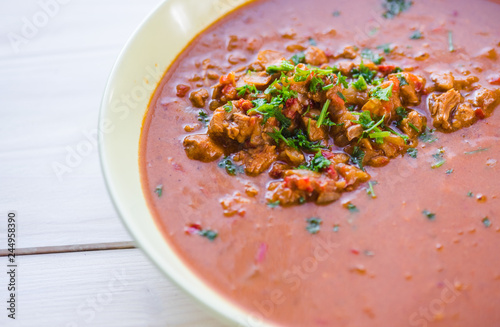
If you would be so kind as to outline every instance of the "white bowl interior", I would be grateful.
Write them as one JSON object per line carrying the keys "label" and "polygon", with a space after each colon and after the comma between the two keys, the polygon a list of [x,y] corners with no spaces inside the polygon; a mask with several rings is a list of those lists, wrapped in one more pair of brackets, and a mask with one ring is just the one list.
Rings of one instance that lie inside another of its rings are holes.
{"label": "white bowl interior", "polygon": [[177,56],[195,36],[225,14],[250,0],[169,0],[162,3],[144,22],[131,38],[120,55],[109,79],[101,107],[99,140],[102,165],[108,188],[116,208],[129,231],[133,236],[138,244],[157,266],[178,285],[229,322],[245,326],[262,326],[255,318],[239,309],[229,301],[210,288],[197,278],[169,246],[158,229],[149,210],[141,187],[138,156],[140,135],[143,121],[150,100],[163,74]]}

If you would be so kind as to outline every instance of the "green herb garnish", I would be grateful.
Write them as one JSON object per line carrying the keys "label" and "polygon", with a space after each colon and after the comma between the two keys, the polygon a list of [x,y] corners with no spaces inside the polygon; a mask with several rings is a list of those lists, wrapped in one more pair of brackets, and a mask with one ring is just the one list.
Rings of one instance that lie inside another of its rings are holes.
{"label": "green herb garnish", "polygon": [[364,171],[363,160],[365,156],[365,152],[361,150],[358,146],[355,146],[353,150],[353,152],[351,156],[351,161],[356,165],[362,170]]}
{"label": "green herb garnish", "polygon": [[448,33],[448,42],[449,52],[454,52],[455,50],[453,42],[453,33],[454,32],[450,31]]}
{"label": "green herb garnish", "polygon": [[248,92],[249,94],[256,93],[260,93],[260,91],[254,86],[256,85],[244,85],[244,86],[236,88],[237,93],[238,91],[238,96],[242,97],[243,96]]}
{"label": "green herb garnish", "polygon": [[319,117],[317,121],[317,127],[321,127],[321,126],[326,118],[328,113],[328,109],[330,105],[331,102],[328,98],[324,104],[321,112]]}
{"label": "green herb garnish", "polygon": [[374,53],[372,50],[368,49],[363,49],[361,52],[361,54],[362,58],[366,59],[378,65],[381,64],[381,63],[384,58],[384,57]]}
{"label": "green herb garnish", "polygon": [[420,30],[418,30],[414,31],[410,36],[410,39],[414,39],[415,40],[420,39],[424,36],[423,35]]}
{"label": "green herb garnish", "polygon": [[432,155],[435,160],[435,163],[431,165],[431,168],[436,169],[442,166],[446,161],[444,158],[444,151],[443,149],[439,149],[438,152]]}
{"label": "green herb garnish", "polygon": [[319,172],[331,166],[332,162],[323,156],[320,151],[318,151],[311,161],[306,165],[308,166],[299,166],[299,169],[307,169],[315,172]]}
{"label": "green herb garnish", "polygon": [[423,210],[422,213],[425,216],[430,220],[435,220],[435,215],[436,217],[435,213],[433,213],[427,210]]}
{"label": "green herb garnish", "polygon": [[223,106],[224,110],[229,113],[232,112],[233,108],[232,102],[230,101],[225,105]]}
{"label": "green herb garnish", "polygon": [[202,110],[200,110],[198,114],[198,121],[200,121],[205,127],[209,125],[210,120],[207,114]]}
{"label": "green herb garnish", "polygon": [[366,91],[367,89],[367,85],[366,81],[362,75],[360,75],[357,81],[351,84],[359,91]]}
{"label": "green herb garnish", "polygon": [[211,241],[214,241],[218,236],[218,232],[214,231],[215,230],[206,229],[208,230],[203,230],[199,232],[199,235],[206,238]]}
{"label": "green herb garnish", "polygon": [[154,193],[156,193],[158,197],[161,197],[163,192],[163,185],[159,184],[161,185],[158,185],[155,189]]}
{"label": "green herb garnish", "polygon": [[487,217],[486,217],[482,219],[482,222],[486,228],[492,227],[491,226],[492,224],[489,218]]}
{"label": "green herb garnish", "polygon": [[359,212],[358,208],[354,205],[352,203],[348,203],[346,206],[347,209],[352,213]]}
{"label": "green herb garnish", "polygon": [[465,155],[471,155],[482,152],[490,150],[487,148],[481,148],[483,147],[479,148],[476,150],[468,152],[464,152]]}
{"label": "green herb garnish", "polygon": [[225,170],[229,175],[234,176],[238,174],[239,173],[243,172],[243,167],[241,166],[236,165],[230,157],[226,156],[221,160],[218,164],[219,167],[225,169]]}
{"label": "green herb garnish", "polygon": [[379,184],[375,181],[369,181],[368,184],[367,194],[373,198],[376,198],[376,196],[373,186]]}
{"label": "green herb garnish", "polygon": [[300,63],[305,63],[305,54],[303,52],[299,52],[299,53],[294,54],[291,58],[295,65],[298,65]]}
{"label": "green herb garnish", "polygon": [[412,0],[384,0],[383,5],[385,12],[383,13],[383,17],[389,19],[391,19],[397,16],[401,13],[407,10],[412,6],[413,2]]}
{"label": "green herb garnish", "polygon": [[286,60],[282,60],[281,64],[279,65],[271,65],[267,67],[266,72],[269,74],[274,74],[280,72],[285,71],[285,72],[294,70],[295,66]]}
{"label": "green herb garnish", "polygon": [[392,82],[389,87],[383,88],[382,88],[379,86],[375,88],[370,92],[372,97],[376,98],[383,101],[389,101],[392,96],[393,84]]}
{"label": "green herb garnish", "polygon": [[418,154],[418,149],[416,148],[410,148],[407,150],[407,154],[411,157],[415,159],[417,158]]}
{"label": "green herb garnish", "polygon": [[320,218],[316,217],[314,217],[306,219],[307,224],[306,229],[310,234],[315,234],[319,233],[321,227],[322,221]]}
{"label": "green herb garnish", "polygon": [[279,200],[274,202],[269,202],[268,201],[267,206],[271,208],[275,208],[280,206],[280,202]]}
{"label": "green herb garnish", "polygon": [[425,130],[419,137],[420,140],[426,143],[432,143],[437,141],[439,139],[433,135],[434,131],[435,130],[426,128]]}

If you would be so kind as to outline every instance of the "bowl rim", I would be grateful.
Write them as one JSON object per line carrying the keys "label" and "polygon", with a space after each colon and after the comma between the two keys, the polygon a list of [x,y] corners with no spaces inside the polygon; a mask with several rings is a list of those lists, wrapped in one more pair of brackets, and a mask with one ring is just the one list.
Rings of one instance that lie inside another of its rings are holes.
{"label": "bowl rim", "polygon": [[[154,252],[149,240],[143,237],[133,228],[132,223],[120,197],[115,190],[115,182],[111,173],[112,166],[109,161],[106,144],[106,133],[103,133],[100,127],[107,118],[107,114],[111,111],[109,101],[113,96],[113,86],[128,54],[149,22],[164,8],[170,4],[180,0],[163,0],[144,18],[128,39],[115,60],[108,77],[101,101],[98,122],[98,144],[100,165],[106,188],[115,209],[123,224],[136,245],[163,274],[173,283],[201,305],[200,307],[210,312],[226,323],[236,326],[255,326],[270,327],[269,322],[264,322],[260,317],[238,306],[227,298],[221,295],[213,288],[196,276],[204,287],[201,291],[196,291],[194,287],[190,287],[181,276],[159,260],[158,256]],[[195,33],[168,64],[163,75],[168,71],[177,58],[197,36],[223,17],[255,0],[231,0],[239,3],[228,10],[220,13],[217,17]],[[162,76],[148,97],[148,104],[153,98],[157,89],[161,84]],[[156,229],[158,226],[154,220],[152,212],[148,205],[149,216]],[[141,134],[144,120],[148,110],[149,104],[144,110],[143,118],[141,122]],[[206,301],[210,297],[214,297],[214,301]],[[141,187],[141,193],[146,201],[145,196]],[[136,161],[139,161],[139,153],[137,153]],[[171,246],[167,245],[171,251],[175,253]],[[214,3],[218,0],[210,0]],[[204,296],[202,291],[207,292]]]}

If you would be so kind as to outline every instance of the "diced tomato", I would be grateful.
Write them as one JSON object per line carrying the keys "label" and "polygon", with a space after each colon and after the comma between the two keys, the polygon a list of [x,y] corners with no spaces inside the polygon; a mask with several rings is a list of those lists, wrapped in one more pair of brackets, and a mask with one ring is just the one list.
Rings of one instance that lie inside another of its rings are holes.
{"label": "diced tomato", "polygon": [[322,153],[323,157],[328,158],[326,159],[330,159],[334,157],[334,154],[333,153],[329,151],[323,150]]}
{"label": "diced tomato", "polygon": [[356,254],[354,255],[359,255],[360,251],[356,249],[351,249],[351,253]]}
{"label": "diced tomato", "polygon": [[332,164],[326,169],[326,173],[330,178],[334,180],[338,180],[338,174],[334,167],[334,165]]}
{"label": "diced tomato", "polygon": [[189,224],[189,225],[185,227],[185,233],[189,235],[193,235],[197,234],[202,231],[202,229],[201,225],[197,224]]}
{"label": "diced tomato", "polygon": [[180,84],[178,86],[177,84],[176,91],[177,91],[176,94],[177,96],[182,98],[183,97],[189,92],[190,88],[191,87],[186,85]]}
{"label": "diced tomato", "polygon": [[232,72],[227,75],[222,75],[219,80],[219,83],[223,85],[227,85],[230,84],[234,86],[236,85],[235,78],[235,76],[233,72]]}
{"label": "diced tomato", "polygon": [[225,85],[222,91],[222,92],[227,98],[232,99],[236,98],[237,92],[236,93],[236,89],[232,84],[228,84],[226,85]]}
{"label": "diced tomato", "polygon": [[234,106],[246,112],[254,107],[251,101],[244,99],[239,99],[238,101],[234,102]]}
{"label": "diced tomato", "polygon": [[381,65],[377,67],[379,71],[380,72],[385,75],[387,75],[393,72],[395,68],[395,66],[393,65]]}
{"label": "diced tomato", "polygon": [[500,74],[498,74],[493,76],[487,81],[491,84],[494,85],[500,85]]}
{"label": "diced tomato", "polygon": [[486,117],[485,113],[484,113],[483,109],[479,108],[478,108],[476,109],[475,110],[475,114],[477,118],[481,119],[485,119]]}

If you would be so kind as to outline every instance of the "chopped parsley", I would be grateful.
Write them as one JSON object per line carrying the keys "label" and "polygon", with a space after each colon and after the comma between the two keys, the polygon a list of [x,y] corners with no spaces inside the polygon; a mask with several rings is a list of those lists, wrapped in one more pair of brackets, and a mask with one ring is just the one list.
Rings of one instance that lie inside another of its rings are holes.
{"label": "chopped parsley", "polygon": [[202,110],[200,110],[198,114],[198,121],[200,121],[205,127],[209,125],[210,120],[207,114]]}
{"label": "chopped parsley", "polygon": [[416,148],[410,148],[407,150],[407,154],[411,157],[415,159],[417,159],[418,153],[418,149]]}
{"label": "chopped parsley", "polygon": [[156,193],[158,197],[161,197],[163,193],[163,185],[159,184],[161,185],[158,185],[155,189],[154,193]]}
{"label": "chopped parsley", "polygon": [[422,32],[419,30],[414,31],[410,36],[410,39],[417,40],[417,39],[421,39],[423,36]]}
{"label": "chopped parsley", "polygon": [[368,183],[367,194],[373,198],[376,198],[376,196],[373,186],[379,184],[375,181],[369,181]]}
{"label": "chopped parsley", "polygon": [[472,191],[469,191],[467,194],[468,197],[473,197],[474,195]]}
{"label": "chopped parsley", "polygon": [[337,77],[337,81],[336,85],[341,85],[345,88],[347,89],[349,85],[348,86],[347,77],[344,76],[343,77],[341,72],[338,72]]}
{"label": "chopped parsley", "polygon": [[308,166],[300,166],[299,169],[307,169],[315,172],[319,172],[331,166],[332,162],[323,156],[320,151],[318,151],[311,161],[306,165]]}
{"label": "chopped parsley", "polygon": [[426,128],[425,130],[419,137],[420,140],[426,143],[432,143],[437,141],[438,139],[437,137],[433,135],[434,131],[435,130],[431,129]]}
{"label": "chopped parsley", "polygon": [[317,46],[317,42],[311,37],[310,36],[309,40],[308,40],[310,45],[313,46]]}
{"label": "chopped parsley", "polygon": [[260,93],[260,91],[254,86],[256,85],[244,85],[244,86],[236,88],[237,93],[238,91],[238,96],[242,97],[243,96],[248,92],[249,94],[256,93]]}
{"label": "chopped parsley", "polygon": [[236,165],[231,158],[226,156],[221,160],[218,164],[219,167],[225,169],[225,170],[229,175],[234,176],[238,174],[243,172],[243,167],[241,166]]}
{"label": "chopped parsley", "polygon": [[341,12],[338,10],[336,10],[331,14],[335,17],[337,17],[341,15]]}
{"label": "chopped parsley", "polygon": [[492,224],[489,218],[487,217],[486,217],[482,219],[482,222],[486,228],[492,227],[491,226]]}
{"label": "chopped parsley", "polygon": [[275,208],[280,206],[280,202],[279,200],[274,202],[269,202],[268,201],[267,206],[271,208]]}
{"label": "chopped parsley", "polygon": [[328,109],[330,105],[331,102],[328,98],[324,104],[321,112],[319,117],[317,121],[317,127],[321,127],[326,118],[328,113]]}
{"label": "chopped parsley", "polygon": [[375,78],[376,72],[371,70],[366,66],[364,64],[362,60],[358,68],[353,68],[351,72],[353,78],[359,78],[359,76],[363,76],[366,82],[368,83],[372,83],[374,76]]}
{"label": "chopped parsley", "polygon": [[447,175],[451,175],[454,171],[454,169],[450,169],[446,171],[446,173]]}
{"label": "chopped parsley", "polygon": [[413,5],[413,1],[411,0],[384,0],[383,5],[384,10],[383,17],[389,19],[391,19],[397,16],[401,13],[407,10]]}
{"label": "chopped parsley", "polygon": [[232,101],[230,101],[225,105],[223,106],[224,110],[229,113],[232,112],[233,108]]}
{"label": "chopped parsley", "polygon": [[306,230],[311,234],[315,234],[319,233],[321,227],[322,221],[320,218],[316,217],[314,217],[306,219],[307,224],[306,226]]}
{"label": "chopped parsley", "polygon": [[356,206],[351,203],[347,203],[346,208],[352,213],[359,212],[359,210]]}
{"label": "chopped parsley", "polygon": [[300,63],[305,63],[305,54],[303,52],[299,52],[299,53],[294,54],[291,58],[295,65],[298,65]]}
{"label": "chopped parsley", "polygon": [[362,75],[360,75],[357,81],[351,84],[359,91],[366,91],[367,89],[367,85],[366,81]]}
{"label": "chopped parsley", "polygon": [[436,217],[435,213],[433,213],[428,210],[424,210],[423,209],[422,214],[430,220],[435,220],[435,215]]}
{"label": "chopped parsley", "polygon": [[213,230],[207,229],[205,230],[201,230],[199,233],[199,235],[206,238],[211,241],[214,241],[218,236],[218,232],[217,232]]}
{"label": "chopped parsley", "polygon": [[353,152],[351,156],[351,161],[362,170],[364,171],[363,161],[365,156],[365,152],[361,150],[358,146],[355,146],[353,150]]}
{"label": "chopped parsley", "polygon": [[443,166],[446,161],[444,157],[444,152],[445,152],[442,148],[438,150],[438,152],[432,155],[435,160],[435,163],[431,165],[431,168],[436,169],[442,166]]}
{"label": "chopped parsley", "polygon": [[389,101],[392,96],[393,84],[392,82],[389,87],[383,88],[382,88],[379,86],[375,88],[370,92],[372,97],[376,98],[383,101]]}
{"label": "chopped parsley", "polygon": [[278,145],[280,141],[283,141],[286,145],[296,149],[302,148],[308,150],[313,151],[325,148],[320,142],[312,142],[307,139],[307,137],[301,129],[298,129],[294,136],[288,137],[283,136],[283,128],[279,131],[276,127],[272,133],[268,133]]}
{"label": "chopped parsley", "polygon": [[273,98],[269,104],[265,99],[260,98],[251,102],[255,107],[248,112],[256,112],[263,115],[263,125],[271,117],[275,117],[279,121],[283,127],[287,128],[291,125],[291,120],[285,116],[282,112],[283,103],[287,101],[282,96],[278,96]]}
{"label": "chopped parsley", "polygon": [[345,102],[346,100],[345,96],[339,91],[337,91],[337,95]]}
{"label": "chopped parsley", "polygon": [[315,93],[324,86],[324,82],[323,81],[320,77],[316,76],[313,76],[310,82],[309,87],[309,91],[313,93]]}
{"label": "chopped parsley", "polygon": [[490,150],[487,148],[483,148],[482,147],[478,148],[479,149],[472,151],[463,153],[466,155],[471,155],[482,152]]}
{"label": "chopped parsley", "polygon": [[449,52],[454,52],[455,50],[453,42],[453,33],[454,32],[450,31],[448,33],[448,44]]}
{"label": "chopped parsley", "polygon": [[385,43],[387,44],[383,44],[377,47],[377,49],[383,50],[385,54],[390,54],[393,50],[392,46],[391,48],[391,43]]}
{"label": "chopped parsley", "polygon": [[401,86],[409,85],[408,81],[406,79],[402,74],[398,74],[397,77],[400,83],[400,87]]}
{"label": "chopped parsley", "polygon": [[363,49],[361,52],[361,54],[362,58],[366,59],[378,65],[381,64],[381,63],[384,58],[384,57],[374,53],[372,50],[368,49]]}
{"label": "chopped parsley", "polygon": [[286,60],[282,60],[281,64],[279,65],[271,65],[267,67],[266,72],[271,75],[272,74],[273,74],[284,71],[286,72],[288,71],[292,71],[295,67],[295,66]]}
{"label": "chopped parsley", "polygon": [[333,230],[334,232],[338,232],[340,228],[340,227],[337,223],[335,226],[334,224]]}

